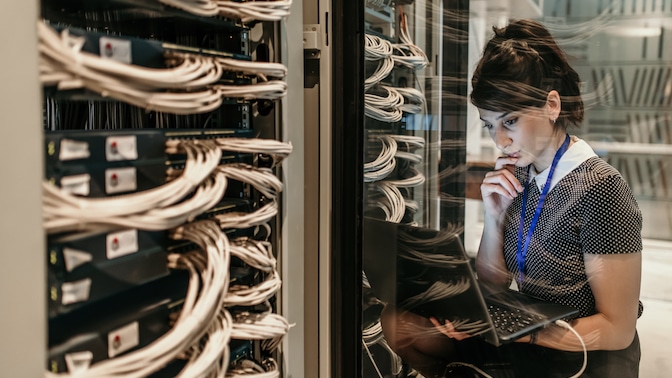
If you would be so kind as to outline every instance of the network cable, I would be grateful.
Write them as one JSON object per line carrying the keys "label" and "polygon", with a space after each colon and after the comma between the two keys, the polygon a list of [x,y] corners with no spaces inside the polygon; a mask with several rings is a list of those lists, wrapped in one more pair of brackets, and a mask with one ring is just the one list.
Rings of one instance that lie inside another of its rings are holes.
{"label": "network cable", "polygon": [[232,365],[226,373],[226,378],[280,378],[280,371],[277,363],[273,358],[268,358],[261,363],[248,359],[237,361]]}
{"label": "network cable", "polygon": [[244,23],[249,23],[253,21],[278,21],[283,19],[288,16],[292,4],[292,0],[268,0],[264,1],[252,0],[245,1],[215,0],[158,0],[159,2],[199,16],[209,17],[222,16],[240,20]]}
{"label": "network cable", "polygon": [[[174,68],[160,69],[152,69],[119,62],[82,51],[84,38],[71,36],[66,28],[59,34],[45,23],[39,22],[38,28],[40,59],[40,81],[45,85],[56,85],[61,90],[79,89],[83,88],[148,110],[176,114],[195,114],[213,111],[221,106],[223,98],[258,99],[274,100],[286,96],[286,82],[279,80],[260,80],[255,83],[244,85],[230,85],[218,84],[224,70],[229,70],[240,67],[240,64],[220,58],[216,59],[192,54],[184,55],[184,61]],[[269,64],[256,62],[249,65],[245,72],[255,72],[260,79],[267,79],[266,75],[283,75],[287,72],[274,63]],[[168,92],[167,89],[183,89],[183,92]],[[178,56],[173,54],[172,59]]]}

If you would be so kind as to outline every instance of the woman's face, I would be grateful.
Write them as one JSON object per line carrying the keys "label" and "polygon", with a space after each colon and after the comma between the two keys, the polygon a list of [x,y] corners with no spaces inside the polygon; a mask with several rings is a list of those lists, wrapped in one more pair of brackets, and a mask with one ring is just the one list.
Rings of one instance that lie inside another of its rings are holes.
{"label": "woman's face", "polygon": [[518,158],[516,166],[523,167],[534,164],[537,171],[541,171],[550,165],[557,149],[565,135],[555,128],[544,108],[530,108],[513,112],[502,112],[487,110],[479,108],[480,117],[497,147],[505,155]]}

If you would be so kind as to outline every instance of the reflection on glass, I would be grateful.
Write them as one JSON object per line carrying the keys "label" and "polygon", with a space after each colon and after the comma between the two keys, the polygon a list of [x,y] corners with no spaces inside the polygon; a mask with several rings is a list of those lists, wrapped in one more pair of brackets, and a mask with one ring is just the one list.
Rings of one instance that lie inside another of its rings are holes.
{"label": "reflection on glass", "polygon": [[[366,27],[365,136],[365,187],[364,210],[367,217],[396,224],[444,231],[462,241],[469,259],[475,257],[483,227],[483,214],[479,187],[484,174],[491,169],[499,152],[484,129],[478,113],[467,101],[473,69],[492,33],[492,26],[504,26],[511,19],[529,18],[540,21],[552,34],[581,78],[581,96],[586,112],[581,129],[571,131],[591,146],[599,156],[618,170],[632,191],[643,214],[644,257],[641,299],[646,309],[637,326],[642,342],[641,376],[655,377],[660,373],[652,361],[661,361],[665,370],[672,371],[672,360],[658,352],[664,349],[649,343],[652,334],[663,335],[665,342],[672,341],[672,329],[658,330],[650,326],[672,313],[672,289],[666,276],[672,267],[672,154],[672,50],[667,42],[672,31],[672,1],[633,0],[629,1],[590,0],[542,1],[389,1],[367,0],[365,4]],[[397,289],[412,292],[399,305],[410,308],[451,298],[470,288],[467,282],[435,278],[434,271],[457,269],[464,264],[434,248],[447,240],[415,239],[419,235],[399,233],[389,247],[390,258],[405,266],[423,267],[394,277]],[[413,372],[389,347],[380,325],[384,302],[365,280],[364,290],[363,377],[402,376]],[[567,261],[566,267],[576,266],[580,261]],[[416,329],[419,337],[427,330]],[[455,327],[464,325],[456,318]]]}

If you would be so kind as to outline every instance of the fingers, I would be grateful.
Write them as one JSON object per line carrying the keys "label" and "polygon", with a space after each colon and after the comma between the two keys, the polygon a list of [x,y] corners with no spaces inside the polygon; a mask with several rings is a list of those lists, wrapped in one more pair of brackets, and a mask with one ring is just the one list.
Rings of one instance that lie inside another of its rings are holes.
{"label": "fingers", "polygon": [[495,170],[499,170],[506,167],[506,166],[510,166],[509,169],[512,172],[515,164],[519,159],[515,157],[511,157],[505,156],[503,157],[499,157],[495,163]]}
{"label": "fingers", "polygon": [[483,197],[496,193],[511,199],[515,198],[519,193],[523,191],[523,186],[518,180],[512,172],[505,168],[486,173],[481,189]]}
{"label": "fingers", "polygon": [[469,333],[460,332],[455,329],[453,324],[447,319],[443,324],[433,317],[430,317],[430,320],[435,327],[443,334],[450,338],[460,341],[470,337]]}

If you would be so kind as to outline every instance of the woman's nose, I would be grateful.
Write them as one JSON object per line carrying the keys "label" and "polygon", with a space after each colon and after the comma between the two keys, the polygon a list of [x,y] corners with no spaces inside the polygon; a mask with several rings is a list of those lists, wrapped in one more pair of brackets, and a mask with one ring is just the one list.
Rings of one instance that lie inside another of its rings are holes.
{"label": "woman's nose", "polygon": [[493,137],[495,143],[498,149],[503,150],[504,150],[510,145],[512,141],[508,135],[508,133],[504,130],[498,129],[500,130],[495,130]]}

